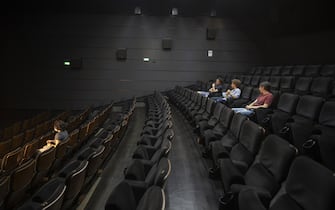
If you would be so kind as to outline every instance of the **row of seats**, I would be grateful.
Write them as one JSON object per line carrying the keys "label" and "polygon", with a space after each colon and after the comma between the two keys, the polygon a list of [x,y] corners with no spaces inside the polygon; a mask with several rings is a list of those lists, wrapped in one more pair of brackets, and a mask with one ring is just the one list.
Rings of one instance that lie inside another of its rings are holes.
{"label": "row of seats", "polygon": [[[37,154],[36,158],[33,158],[18,170],[13,171],[9,179],[9,183],[1,185],[1,189],[8,189],[9,197],[5,193],[1,203],[7,209],[17,208],[26,199],[25,203],[18,209],[70,209],[84,188],[88,186],[104,163],[111,154],[111,148],[107,148],[108,145],[112,145],[112,143],[104,144],[109,141],[114,141],[113,136],[107,129],[100,128],[104,122],[108,121],[113,106],[109,105],[99,110],[90,112],[88,118],[69,134],[69,138],[57,145],[57,148],[52,148]],[[128,110],[129,114],[124,116],[124,122],[131,116],[134,105],[131,105],[132,110]],[[36,187],[34,182],[38,178],[42,180]],[[122,127],[127,127],[120,124],[119,132]]]}
{"label": "row of seats", "polygon": [[[50,117],[46,118],[38,118],[41,119],[46,119],[43,121],[34,121],[37,123],[36,127],[32,127],[24,129],[22,128],[19,133],[17,133],[9,138],[5,138],[0,141],[0,160],[3,159],[3,158],[6,154],[16,150],[21,147],[35,140],[35,141],[46,138],[53,130],[53,122],[57,119],[64,120],[69,116],[69,112],[63,112],[51,118]],[[43,115],[37,115],[40,116],[45,116],[45,114]],[[46,142],[41,142],[44,143]]]}
{"label": "row of seats", "polygon": [[291,66],[293,65],[283,66],[256,66],[252,68],[251,69],[248,73],[250,75],[267,75],[280,76],[278,75],[285,76],[305,76],[309,77],[322,76],[334,76],[334,73],[335,65],[333,64],[329,65],[299,65]]}
{"label": "row of seats", "polygon": [[[223,186],[223,194],[219,199],[220,209],[321,209],[329,210],[335,208],[335,203],[331,197],[335,190],[335,181],[332,170],[301,154],[295,146],[285,139],[275,134],[266,135],[264,128],[240,114],[236,114],[227,106],[201,96],[196,96],[197,100],[190,99],[197,93],[188,89],[179,87],[169,92],[170,101],[177,106],[194,127],[199,141],[204,147],[203,157],[212,159],[212,164],[209,173],[210,177],[221,179]],[[277,197],[280,197],[284,189],[293,189],[283,196],[282,200],[271,200]],[[304,173],[309,173],[308,177],[301,180],[295,177],[302,177]],[[320,188],[318,184],[319,179],[322,183]],[[289,197],[290,193],[296,197]]]}
{"label": "row of seats", "polygon": [[148,97],[146,105],[147,109],[146,120],[140,138],[137,142],[138,146],[132,156],[132,161],[124,171],[124,178],[112,191],[105,205],[105,210],[132,210],[165,209],[165,198],[164,187],[171,170],[171,165],[170,161],[167,157],[171,149],[172,141],[174,137],[174,133],[172,128],[171,113],[170,107],[165,98],[160,93],[156,92],[153,96]]}
{"label": "row of seats", "polygon": [[[7,127],[1,130],[0,131],[0,139],[3,141],[7,140],[12,137],[19,134],[19,133],[24,132],[29,129],[36,127],[37,125],[49,120],[51,120],[50,119],[52,115],[50,112],[43,112],[41,113],[36,115],[36,116],[26,119],[22,121],[18,121]],[[61,117],[65,117],[66,113],[61,113],[64,115],[60,116]]]}
{"label": "row of seats", "polygon": [[[29,160],[35,155],[37,149],[43,147],[46,143],[46,141],[54,138],[53,130],[53,126],[50,125],[50,128],[39,136],[35,137],[29,141],[25,142],[22,134],[20,138],[14,138],[0,143],[0,151],[4,155],[0,156],[1,169],[0,174],[2,175],[11,174],[12,170],[17,167]],[[72,119],[81,119],[75,122],[82,123],[87,117],[90,109],[87,109]],[[77,129],[75,130],[67,130],[72,133],[70,133],[70,137],[73,139],[78,137],[79,130]],[[63,112],[55,117],[63,117],[65,112]],[[70,125],[73,125],[74,122],[70,122]]]}

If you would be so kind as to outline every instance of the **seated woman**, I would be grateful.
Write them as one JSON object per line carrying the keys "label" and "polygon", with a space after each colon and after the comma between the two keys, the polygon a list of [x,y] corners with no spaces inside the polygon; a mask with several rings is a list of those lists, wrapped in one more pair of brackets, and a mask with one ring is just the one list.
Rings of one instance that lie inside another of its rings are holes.
{"label": "seated woman", "polygon": [[270,91],[271,89],[271,85],[268,81],[260,83],[259,88],[260,95],[258,96],[256,100],[251,103],[244,108],[232,108],[232,110],[243,115],[250,116],[251,116],[254,114],[254,110],[256,109],[263,108],[268,108],[271,106],[273,99],[273,95]]}
{"label": "seated woman", "polygon": [[239,88],[241,81],[237,79],[233,79],[231,85],[231,91],[230,89],[223,93],[221,97],[217,97],[211,98],[214,100],[218,102],[224,102],[230,100],[237,99],[239,98],[241,94],[241,90]]}
{"label": "seated woman", "polygon": [[56,120],[54,123],[54,131],[56,132],[55,136],[53,140],[47,140],[47,144],[40,149],[38,150],[41,152],[47,150],[52,147],[56,147],[60,142],[65,140],[67,139],[69,135],[66,129],[66,125],[67,125],[64,121],[60,120]]}

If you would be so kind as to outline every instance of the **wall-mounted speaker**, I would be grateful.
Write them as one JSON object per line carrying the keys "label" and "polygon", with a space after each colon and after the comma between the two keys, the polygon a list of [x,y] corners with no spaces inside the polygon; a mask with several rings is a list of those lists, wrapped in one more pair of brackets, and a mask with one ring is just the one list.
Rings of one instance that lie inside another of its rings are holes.
{"label": "wall-mounted speaker", "polygon": [[116,59],[119,60],[126,60],[127,58],[127,49],[125,48],[119,48],[118,50],[117,48],[116,55]]}
{"label": "wall-mounted speaker", "polygon": [[206,32],[206,36],[207,40],[215,40],[216,38],[216,36],[217,30],[213,28],[207,28]]}
{"label": "wall-mounted speaker", "polygon": [[172,39],[168,38],[166,38],[162,40],[162,49],[165,50],[171,50],[172,48]]}

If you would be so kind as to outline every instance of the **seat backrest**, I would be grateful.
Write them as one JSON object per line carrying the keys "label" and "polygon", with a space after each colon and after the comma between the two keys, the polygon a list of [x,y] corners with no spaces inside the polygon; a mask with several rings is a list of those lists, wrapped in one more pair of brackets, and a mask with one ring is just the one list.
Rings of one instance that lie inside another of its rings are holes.
{"label": "seat backrest", "polygon": [[20,133],[12,137],[12,139],[11,150],[15,150],[16,148],[21,147],[24,139],[24,133]]}
{"label": "seat backrest", "polygon": [[324,165],[332,170],[335,170],[334,151],[335,153],[335,140],[334,142],[335,136],[335,101],[328,101],[330,102],[325,102],[325,103],[322,108],[319,117],[319,123],[321,126],[321,136],[318,142],[319,143],[321,158]]}
{"label": "seat backrest", "polygon": [[164,192],[161,188],[156,186],[151,186],[153,187],[148,188],[145,193],[142,197],[137,206],[136,210],[164,210],[165,208],[165,196]]}
{"label": "seat backrest", "polygon": [[271,68],[273,69],[272,70],[271,74],[272,76],[276,76],[280,75],[281,71],[283,67],[281,66],[275,66]]}
{"label": "seat backrest", "polygon": [[54,159],[55,161],[56,149],[53,147],[51,147],[51,148],[43,152],[38,154],[36,158],[36,169],[38,172],[43,171],[48,171],[51,167],[53,163]]}
{"label": "seat backrest", "polygon": [[29,142],[34,138],[35,128],[31,128],[33,129],[29,129],[25,131],[25,136],[24,143],[28,143]]}
{"label": "seat backrest", "polygon": [[215,102],[211,99],[209,98],[207,101],[206,108],[206,112],[210,114],[211,114],[214,108],[215,104]]}
{"label": "seat backrest", "polygon": [[[127,168],[125,172],[125,179],[140,181],[144,181],[146,177],[145,169],[143,164],[140,160],[136,159],[134,159],[130,165]],[[157,166],[152,166],[155,167]]]}
{"label": "seat backrest", "polygon": [[273,76],[270,78],[271,88],[271,89],[278,90],[280,86],[280,81],[281,77],[279,76]]}
{"label": "seat backrest", "polygon": [[257,87],[259,84],[261,77],[262,76],[253,76],[251,82],[251,84],[253,87]]}
{"label": "seat backrest", "polygon": [[293,66],[286,66],[284,67],[283,68],[281,74],[283,76],[287,76],[291,75]]}
{"label": "seat backrest", "polygon": [[221,123],[223,127],[228,129],[232,120],[234,113],[234,111],[232,109],[225,106],[222,111],[220,117],[220,123]]}
{"label": "seat backrest", "polygon": [[243,84],[246,85],[250,85],[251,81],[251,79],[252,77],[248,75],[244,77],[244,79]]}
{"label": "seat backrest", "polygon": [[270,80],[270,76],[262,76],[260,80],[260,82],[270,81],[268,80]]}
{"label": "seat backrest", "polygon": [[39,139],[34,139],[34,140],[28,143],[24,146],[24,150],[23,157],[25,160],[28,159],[30,159],[36,152],[39,147],[40,143]]}
{"label": "seat backrest", "polygon": [[267,75],[265,76],[271,75],[271,72],[272,68],[273,67],[269,66],[265,68],[264,69],[262,75]]}
{"label": "seat backrest", "polygon": [[280,95],[279,101],[277,107],[277,109],[290,114],[291,115],[295,112],[296,108],[299,98],[299,96],[295,94],[288,93],[284,93]]}
{"label": "seat backrest", "polygon": [[0,159],[6,154],[11,151],[11,149],[12,139],[7,139],[9,140],[1,141],[0,142]]}
{"label": "seat backrest", "polygon": [[220,113],[221,115],[222,110],[225,106],[224,105],[220,103],[216,103],[213,113],[213,116],[211,117],[216,117],[214,118],[219,119],[220,117]]}
{"label": "seat backrest", "polygon": [[231,122],[229,130],[230,130],[233,135],[237,138],[239,138],[240,132],[243,124],[247,119],[247,117],[238,113],[236,115],[235,113],[232,119],[232,122]]}
{"label": "seat backrest", "polygon": [[136,209],[137,203],[140,199],[141,198],[136,199],[132,189],[130,185],[126,182],[122,181],[124,182],[119,183],[113,190],[109,196],[108,200],[106,202],[105,206],[105,210],[114,210],[118,209],[123,210],[132,210]]}
{"label": "seat backrest", "polygon": [[1,168],[4,172],[14,170],[12,169],[16,168],[21,161],[23,157],[23,149],[20,147],[15,150],[8,153],[3,157],[2,162]]}
{"label": "seat backrest", "polygon": [[334,78],[335,74],[335,66],[334,64],[332,65],[325,65],[321,68],[320,73],[321,76],[326,77]]}
{"label": "seat backrest", "polygon": [[312,78],[310,77],[301,77],[297,79],[295,86],[294,92],[297,94],[301,95],[305,95],[309,93],[310,87],[312,82]]}
{"label": "seat backrest", "polygon": [[30,184],[32,180],[35,173],[36,163],[37,162],[33,159],[30,160],[19,166],[15,169],[14,170],[11,176],[11,192],[14,192],[24,188]]}
{"label": "seat backrest", "polygon": [[324,98],[309,95],[305,95],[301,97],[297,105],[296,110],[296,115],[299,115],[312,121],[315,121],[317,118],[324,100],[322,99]]}
{"label": "seat backrest", "polygon": [[293,88],[294,84],[294,77],[292,76],[283,76],[285,77],[281,77],[280,82],[280,89],[284,91],[287,90],[291,90]]}
{"label": "seat backrest", "polygon": [[9,195],[10,187],[10,176],[4,176],[0,177],[0,207],[2,207],[4,203],[7,196],[8,193]]}
{"label": "seat backrest", "polygon": [[263,132],[262,127],[252,121],[248,120],[246,120],[243,124],[241,129],[241,133],[239,137],[239,143],[245,147],[252,155],[256,155],[258,153],[261,143],[261,142],[263,139]]}
{"label": "seat backrest", "polygon": [[305,66],[303,65],[297,65],[293,67],[292,71],[292,75],[298,77],[303,75],[304,74]]}
{"label": "seat backrest", "polygon": [[312,83],[310,89],[311,94],[317,96],[321,97],[326,98],[330,95],[331,86],[333,81],[333,79],[328,77],[316,77],[318,78],[314,78]]}
{"label": "seat backrest", "polygon": [[252,93],[253,87],[244,87],[244,88],[241,94],[241,99],[245,99],[249,100]]}
{"label": "seat backrest", "polygon": [[245,176],[245,183],[250,186],[258,187],[267,191],[274,195],[280,187],[281,183],[287,175],[290,165],[296,154],[297,150],[285,140],[275,135],[269,135],[264,141],[262,145],[258,155],[255,161],[251,167],[250,167]]}
{"label": "seat backrest", "polygon": [[333,172],[316,162],[306,157],[302,156],[295,159],[291,166],[286,185],[286,192],[302,209],[307,210],[314,210],[318,209],[327,210],[331,210],[335,209],[335,203],[334,199],[335,189],[335,177]]}
{"label": "seat backrest", "polygon": [[261,66],[260,66],[256,68],[254,75],[261,75],[263,71],[263,67]]}
{"label": "seat backrest", "polygon": [[308,77],[315,77],[319,75],[319,71],[321,67],[321,65],[307,65],[305,68],[305,70],[304,75]]}
{"label": "seat backrest", "polygon": [[253,87],[252,92],[250,99],[252,101],[256,100],[260,93],[258,88],[254,88]]}

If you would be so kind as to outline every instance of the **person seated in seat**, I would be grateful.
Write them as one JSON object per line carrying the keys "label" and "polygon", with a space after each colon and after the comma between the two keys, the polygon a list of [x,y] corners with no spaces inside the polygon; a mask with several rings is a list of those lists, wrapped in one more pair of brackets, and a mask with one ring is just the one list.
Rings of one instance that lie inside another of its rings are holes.
{"label": "person seated in seat", "polygon": [[240,98],[241,92],[241,90],[239,88],[241,81],[237,79],[233,79],[231,85],[231,89],[229,89],[225,92],[222,93],[222,96],[218,97],[213,97],[211,98],[217,102],[225,102]]}
{"label": "person seated in seat", "polygon": [[198,91],[198,93],[206,97],[221,97],[223,89],[223,79],[220,77],[218,77],[215,82],[216,83],[212,83],[212,87],[207,91]]}
{"label": "person seated in seat", "polygon": [[255,109],[264,108],[268,108],[271,106],[273,99],[273,95],[271,92],[271,83],[266,81],[261,83],[260,82],[259,89],[260,95],[258,96],[256,100],[251,103],[244,108],[232,108],[232,109],[235,113],[239,113],[243,115],[250,116],[251,116],[255,113],[254,111]]}
{"label": "person seated in seat", "polygon": [[45,151],[52,147],[56,147],[60,142],[65,140],[67,139],[69,135],[66,129],[67,123],[61,120],[56,120],[54,123],[54,130],[56,133],[53,140],[47,140],[46,142],[47,144],[40,149],[38,150],[41,152]]}

